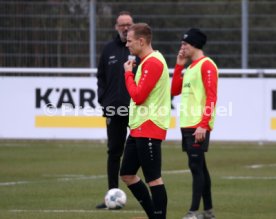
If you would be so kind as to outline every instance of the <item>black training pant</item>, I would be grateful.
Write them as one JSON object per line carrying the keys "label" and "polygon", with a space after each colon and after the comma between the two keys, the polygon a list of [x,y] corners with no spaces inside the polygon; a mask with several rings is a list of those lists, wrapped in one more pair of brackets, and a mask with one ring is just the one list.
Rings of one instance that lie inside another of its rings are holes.
{"label": "black training pant", "polygon": [[118,188],[119,184],[119,173],[120,167],[121,157],[123,153],[125,143],[127,134],[128,120],[128,116],[114,116],[112,117],[107,117],[106,119],[107,131],[108,145],[107,143],[108,148],[107,152],[108,156],[107,161],[108,186],[108,189],[114,188]]}
{"label": "black training pant", "polygon": [[208,130],[206,133],[206,137],[204,141],[199,143],[195,143],[195,137],[193,134],[196,129],[182,129],[182,149],[187,152],[188,160],[188,164],[192,174],[193,179],[192,190],[192,202],[191,206],[190,211],[196,211],[199,209],[201,197],[203,200],[204,210],[208,210],[212,208],[211,182],[211,180],[207,166],[205,154],[208,150],[209,145],[210,133]]}

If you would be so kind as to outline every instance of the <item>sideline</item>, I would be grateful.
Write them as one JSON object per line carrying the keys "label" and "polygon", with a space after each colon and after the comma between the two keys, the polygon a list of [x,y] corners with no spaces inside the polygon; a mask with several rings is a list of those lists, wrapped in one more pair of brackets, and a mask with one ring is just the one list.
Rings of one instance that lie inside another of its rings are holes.
{"label": "sideline", "polygon": [[[107,175],[93,175],[89,176],[81,175],[69,175],[67,174],[63,175],[43,175],[44,178],[49,178],[35,181],[29,181],[25,180],[23,181],[5,182],[0,182],[0,186],[13,186],[25,184],[42,183],[48,182],[51,181],[55,181],[62,182],[67,181],[86,180],[94,180],[103,179],[107,178]],[[191,171],[187,170],[169,170],[167,171],[162,171],[162,174],[166,175],[173,174],[179,174],[188,173]]]}
{"label": "sideline", "polygon": [[31,212],[32,213],[36,212],[41,213],[94,213],[92,214],[97,213],[107,212],[118,213],[123,214],[121,213],[127,214],[140,213],[144,213],[144,211],[132,210],[119,210],[121,211],[115,210],[88,210],[76,209],[72,210],[58,209],[44,209],[46,210],[40,209],[27,210],[21,209],[12,209],[8,211],[10,212],[17,213],[27,213]]}

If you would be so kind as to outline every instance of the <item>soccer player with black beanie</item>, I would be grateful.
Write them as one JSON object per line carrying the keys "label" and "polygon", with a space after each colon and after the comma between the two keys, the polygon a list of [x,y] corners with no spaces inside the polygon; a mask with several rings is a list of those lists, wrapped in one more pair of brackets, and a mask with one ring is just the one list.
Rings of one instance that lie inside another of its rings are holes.
{"label": "soccer player with black beanie", "polygon": [[[215,116],[215,109],[217,98],[217,93],[218,71],[217,67],[213,60],[205,56],[202,49],[207,41],[206,35],[200,30],[196,28],[192,28],[183,35],[180,49],[178,53],[172,81],[172,86],[171,91],[173,96],[181,94],[180,113],[180,122],[182,137],[182,147],[188,156],[188,164],[192,174],[192,201],[190,209],[183,219],[196,219],[200,217],[198,211],[200,204],[201,198],[203,199],[204,211],[201,218],[208,219],[215,219],[213,208],[211,190],[211,181],[206,162],[205,153],[208,149],[210,136],[210,131],[213,129]],[[191,62],[185,71],[182,77],[182,71],[188,62]]]}

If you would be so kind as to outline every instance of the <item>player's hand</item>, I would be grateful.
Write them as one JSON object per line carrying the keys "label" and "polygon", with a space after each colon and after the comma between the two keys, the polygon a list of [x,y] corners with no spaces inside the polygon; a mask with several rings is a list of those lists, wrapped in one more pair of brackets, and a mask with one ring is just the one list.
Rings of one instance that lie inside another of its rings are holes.
{"label": "player's hand", "polygon": [[203,128],[199,127],[198,127],[193,134],[195,137],[195,143],[201,142],[205,140],[206,134],[206,132],[207,130]]}
{"label": "player's hand", "polygon": [[183,50],[182,44],[178,53],[176,63],[181,66],[184,66],[188,60],[187,59],[185,55],[184,48]]}
{"label": "player's hand", "polygon": [[132,72],[133,68],[135,65],[135,61],[133,60],[129,60],[124,63],[124,68],[125,72],[130,71]]}

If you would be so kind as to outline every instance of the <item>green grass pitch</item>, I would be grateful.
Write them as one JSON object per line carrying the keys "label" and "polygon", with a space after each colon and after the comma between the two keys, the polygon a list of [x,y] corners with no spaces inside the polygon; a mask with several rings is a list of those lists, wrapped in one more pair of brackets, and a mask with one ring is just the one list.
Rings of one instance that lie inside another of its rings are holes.
{"label": "green grass pitch", "polygon": [[[120,181],[120,187],[127,193],[128,199],[127,204],[124,209],[119,211],[101,210],[96,210],[95,205],[102,201],[106,188],[107,181],[106,174],[106,143],[91,141],[38,141],[0,140],[0,219],[7,219],[111,219],[129,219],[146,216],[141,208],[125,186]],[[266,143],[261,145],[257,143],[232,143],[212,142],[207,156],[207,160],[212,181],[213,200],[216,214],[218,219],[276,219],[276,144]],[[189,208],[191,196],[191,176],[188,170],[186,154],[182,152],[179,142],[165,142],[163,144],[163,178],[166,184],[168,195],[168,219],[181,219]]]}

